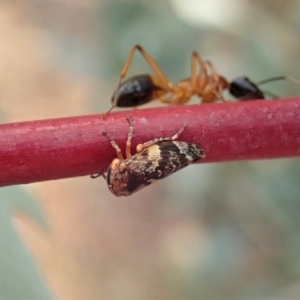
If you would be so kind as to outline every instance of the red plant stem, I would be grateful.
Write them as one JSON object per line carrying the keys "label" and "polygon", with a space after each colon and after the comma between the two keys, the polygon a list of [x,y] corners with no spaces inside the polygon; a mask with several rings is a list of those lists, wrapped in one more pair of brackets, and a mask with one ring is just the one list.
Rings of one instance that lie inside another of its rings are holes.
{"label": "red plant stem", "polygon": [[[0,125],[0,186],[34,182],[48,180],[94,174],[105,171],[116,154],[106,137],[101,134],[104,128],[112,136],[120,147],[124,151],[128,130],[128,126],[125,116],[131,114],[135,125],[135,129],[132,142],[134,147],[138,144],[159,137],[171,136],[185,124],[189,125],[178,140],[191,142],[202,146],[206,153],[206,158],[200,162],[211,162],[300,156],[300,99],[285,99],[270,101],[254,101],[234,103],[191,105],[150,109],[142,109],[112,113],[103,121],[100,115],[95,115],[27,122]],[[135,153],[135,147],[132,152]]]}

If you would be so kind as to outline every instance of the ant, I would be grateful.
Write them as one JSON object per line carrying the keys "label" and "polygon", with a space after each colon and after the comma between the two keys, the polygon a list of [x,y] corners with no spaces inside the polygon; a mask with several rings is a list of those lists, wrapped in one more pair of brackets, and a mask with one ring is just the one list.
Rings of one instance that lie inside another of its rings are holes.
{"label": "ant", "polygon": [[[229,83],[225,77],[218,74],[213,64],[209,61],[204,61],[198,52],[194,51],[192,55],[191,72],[191,76],[178,82],[176,85],[169,81],[167,77],[152,57],[148,54],[144,48],[139,45],[135,45],[131,50],[121,73],[117,88],[112,98],[112,108],[102,117],[104,118],[111,112],[114,107],[135,107],[149,102],[153,100],[157,100],[163,103],[174,105],[181,105],[187,103],[192,96],[196,95],[202,99],[202,103],[208,103],[220,101],[227,102],[223,97],[223,93],[226,89],[236,98],[242,101],[260,99],[265,99],[266,94],[274,96],[273,94],[264,92],[258,88],[258,85],[273,81],[286,79],[294,82],[300,85],[300,82],[290,77],[283,76],[266,79],[256,84],[246,77],[240,77]],[[126,75],[134,55],[138,50],[154,72],[154,75],[145,74],[133,76],[122,82]]]}

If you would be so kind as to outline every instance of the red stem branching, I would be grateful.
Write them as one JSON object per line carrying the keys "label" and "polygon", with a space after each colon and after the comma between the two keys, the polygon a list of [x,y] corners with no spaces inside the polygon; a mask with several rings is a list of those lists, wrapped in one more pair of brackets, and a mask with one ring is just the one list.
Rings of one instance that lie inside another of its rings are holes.
{"label": "red stem branching", "polygon": [[0,125],[0,186],[20,184],[71,177],[88,175],[106,171],[109,164],[116,155],[115,151],[101,132],[106,129],[124,151],[128,130],[128,125],[124,116],[131,114],[135,125],[132,153],[135,153],[135,145],[158,137],[171,136],[185,124],[189,125],[178,140],[191,142],[202,146],[206,153],[206,158],[199,162],[210,162],[291,157],[300,155],[300,99],[283,99],[271,101],[255,101],[232,103],[189,105],[148,109],[142,109],[112,113],[103,121],[100,115],[95,115],[27,122]]}

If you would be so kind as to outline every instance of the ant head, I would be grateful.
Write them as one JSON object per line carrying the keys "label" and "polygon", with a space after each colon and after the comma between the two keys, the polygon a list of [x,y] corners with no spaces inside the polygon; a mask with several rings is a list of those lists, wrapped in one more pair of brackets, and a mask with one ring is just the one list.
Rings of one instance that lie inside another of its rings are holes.
{"label": "ant head", "polygon": [[229,88],[229,92],[235,97],[240,100],[245,100],[243,101],[261,99],[265,99],[265,96],[263,92],[258,88],[257,84],[253,83],[251,80],[246,77],[238,77],[230,83]]}

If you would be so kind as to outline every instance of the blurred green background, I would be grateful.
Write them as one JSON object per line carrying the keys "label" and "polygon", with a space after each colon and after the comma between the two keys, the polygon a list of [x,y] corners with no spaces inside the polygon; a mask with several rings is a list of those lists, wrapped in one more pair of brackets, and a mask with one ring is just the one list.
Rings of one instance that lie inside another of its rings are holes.
{"label": "blurred green background", "polygon": [[[115,198],[108,190],[104,180],[92,180],[88,177],[76,178],[4,188],[0,190],[1,245],[0,250],[0,299],[300,299],[300,159],[277,160],[210,164],[192,166],[125,199]],[[152,55],[173,83],[189,76],[192,50],[198,50],[204,58],[213,61],[219,73],[231,79],[245,74],[255,81],[278,75],[290,75],[299,79],[300,39],[300,2],[295,0],[187,0],[152,1],[50,0],[1,0],[0,5],[0,115],[2,123],[105,112],[109,107],[111,96],[126,58],[133,45],[139,43]],[[267,89],[281,96],[292,97],[300,94],[300,87],[287,82],[277,82],[267,85]],[[151,71],[138,53],[130,69],[130,75]],[[162,105],[154,102],[147,107]]]}

